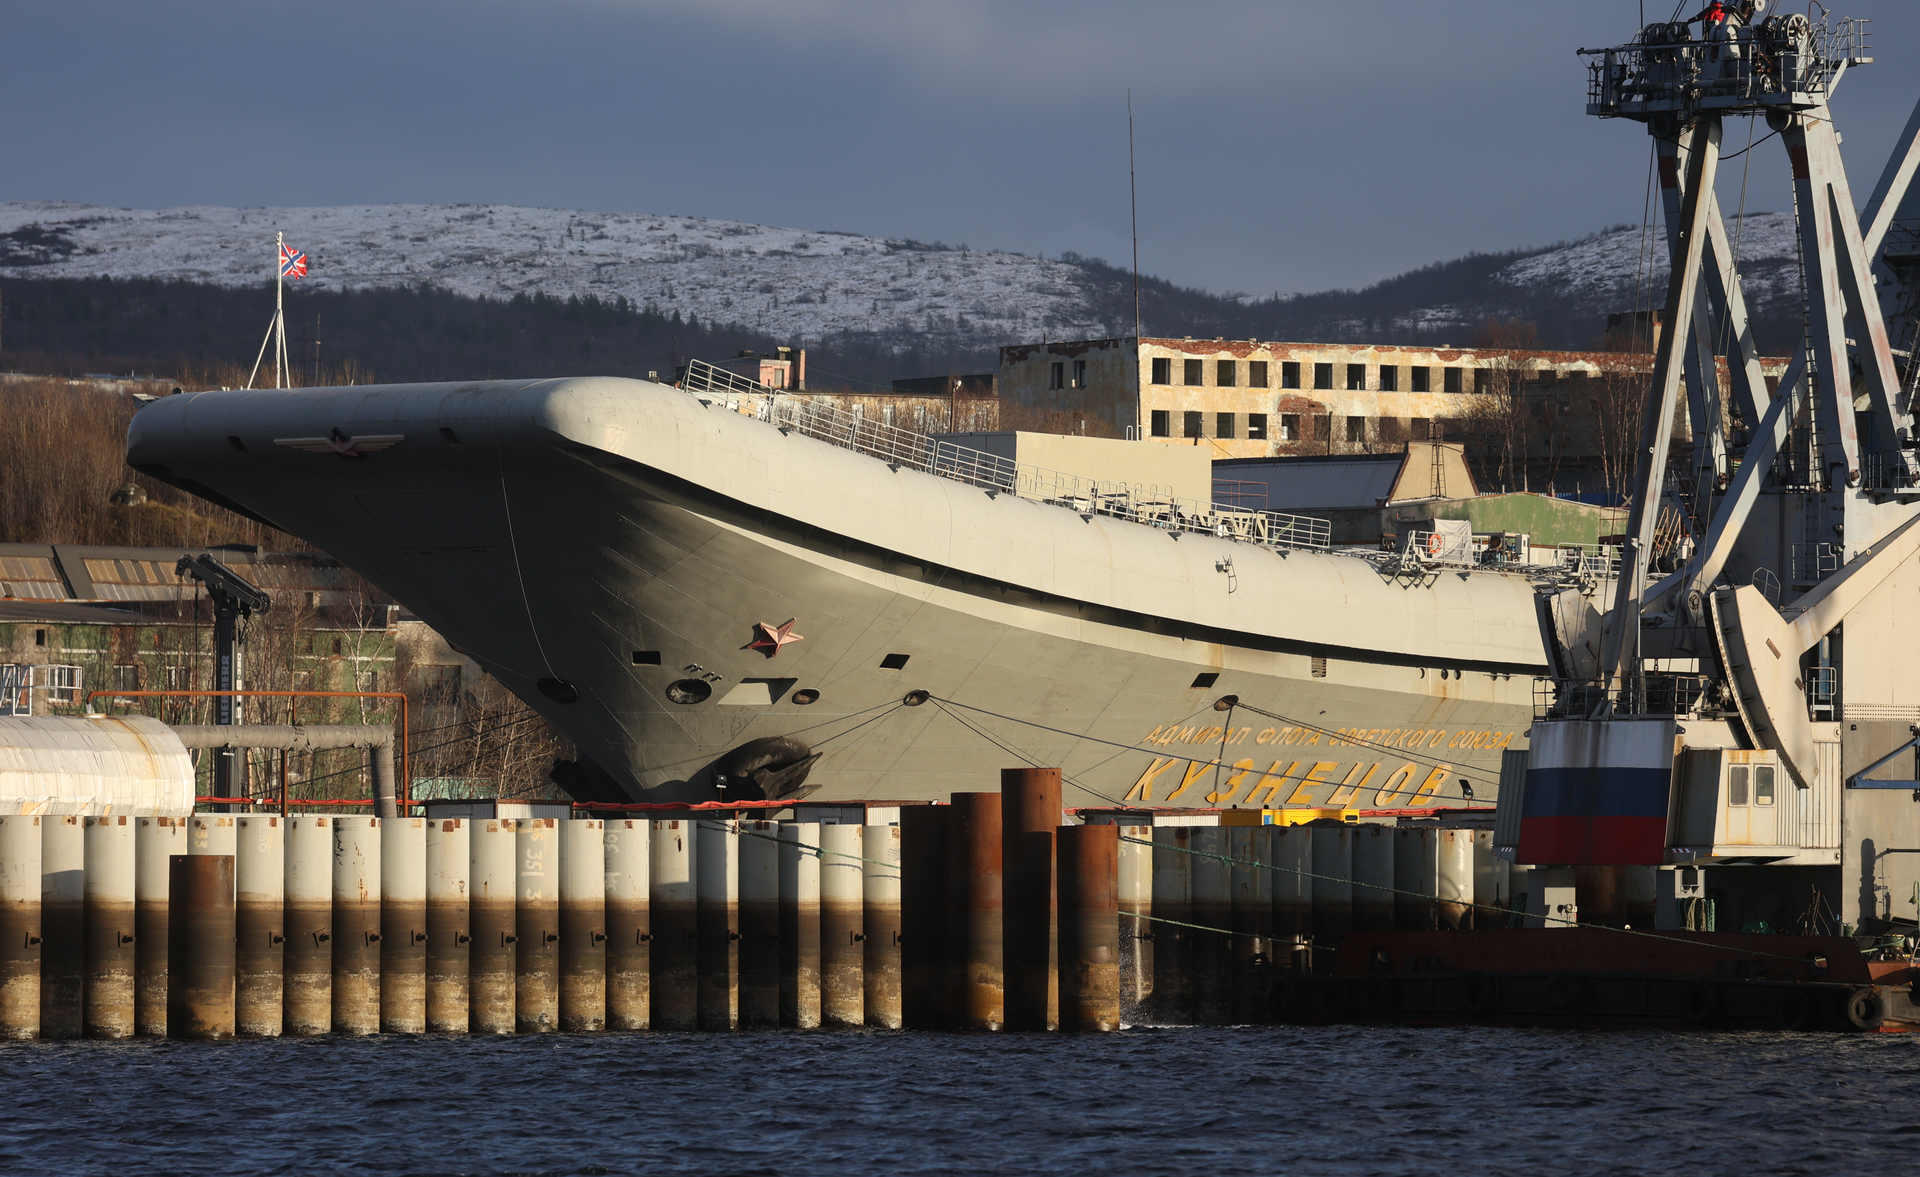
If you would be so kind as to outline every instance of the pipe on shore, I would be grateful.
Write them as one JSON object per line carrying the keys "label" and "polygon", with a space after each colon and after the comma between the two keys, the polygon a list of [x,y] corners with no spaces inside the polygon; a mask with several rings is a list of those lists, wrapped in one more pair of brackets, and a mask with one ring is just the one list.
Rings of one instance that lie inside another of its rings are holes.
{"label": "pipe on shore", "polygon": [[245,724],[241,725],[178,725],[171,728],[188,749],[255,748],[294,751],[309,751],[359,747],[368,749],[373,772],[375,816],[382,818],[398,817],[394,764],[395,733],[390,725],[295,725]]}

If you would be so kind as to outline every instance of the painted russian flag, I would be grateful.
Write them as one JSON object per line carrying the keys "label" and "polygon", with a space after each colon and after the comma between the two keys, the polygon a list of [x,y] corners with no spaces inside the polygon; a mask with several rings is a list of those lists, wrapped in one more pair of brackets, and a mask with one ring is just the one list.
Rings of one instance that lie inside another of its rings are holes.
{"label": "painted russian flag", "polygon": [[1664,862],[1673,766],[1679,742],[1677,728],[1672,718],[1593,721],[1536,721],[1532,729],[1516,862],[1532,865],[1659,865]]}

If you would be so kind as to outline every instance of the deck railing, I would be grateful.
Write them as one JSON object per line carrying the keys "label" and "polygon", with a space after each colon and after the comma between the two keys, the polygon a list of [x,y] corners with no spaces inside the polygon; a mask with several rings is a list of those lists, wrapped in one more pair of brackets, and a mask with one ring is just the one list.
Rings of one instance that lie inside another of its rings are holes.
{"label": "deck railing", "polygon": [[1332,545],[1329,520],[1261,510],[1246,510],[1178,497],[1159,485],[1103,481],[1055,471],[934,438],[768,388],[735,373],[695,359],[680,380],[684,391],[780,428],[882,460],[897,468],[909,468],[973,486],[1065,507],[1086,516],[1100,515],[1168,530],[1208,535],[1275,548],[1326,550]]}

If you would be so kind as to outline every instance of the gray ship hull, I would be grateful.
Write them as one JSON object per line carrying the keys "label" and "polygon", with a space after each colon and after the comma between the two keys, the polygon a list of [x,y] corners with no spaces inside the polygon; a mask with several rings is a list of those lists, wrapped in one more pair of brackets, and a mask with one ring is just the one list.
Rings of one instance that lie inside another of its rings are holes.
{"label": "gray ship hull", "polygon": [[[315,542],[391,593],[555,723],[626,799],[651,801],[715,800],[714,761],[756,738],[792,736],[820,754],[807,781],[814,799],[929,799],[996,786],[1000,767],[1060,765],[1068,805],[1395,807],[1460,802],[1464,780],[1482,802],[1494,796],[1502,750],[1523,747],[1536,677],[1547,673],[1531,585],[1523,576],[1458,570],[1407,579],[1354,556],[1270,548],[1099,517],[903,468],[781,429],[671,388],[633,380],[578,380],[187,394],[151,404],[134,419],[129,463]],[[1225,694],[1272,715],[1213,708]]]}

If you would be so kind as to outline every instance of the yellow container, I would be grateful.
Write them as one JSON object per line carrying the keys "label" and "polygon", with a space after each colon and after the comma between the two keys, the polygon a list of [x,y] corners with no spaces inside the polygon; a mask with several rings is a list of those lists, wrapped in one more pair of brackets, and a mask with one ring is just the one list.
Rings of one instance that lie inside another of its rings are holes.
{"label": "yellow container", "polygon": [[1356,822],[1360,811],[1355,809],[1295,807],[1296,808],[1272,809],[1264,811],[1267,816],[1266,824],[1281,825],[1299,825],[1322,819],[1331,819],[1346,822]]}

